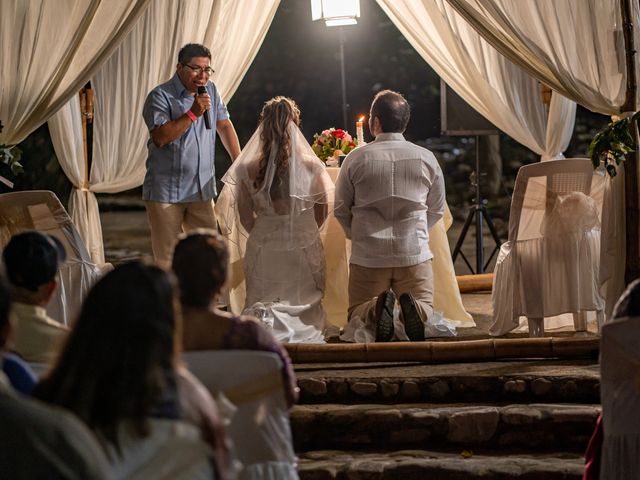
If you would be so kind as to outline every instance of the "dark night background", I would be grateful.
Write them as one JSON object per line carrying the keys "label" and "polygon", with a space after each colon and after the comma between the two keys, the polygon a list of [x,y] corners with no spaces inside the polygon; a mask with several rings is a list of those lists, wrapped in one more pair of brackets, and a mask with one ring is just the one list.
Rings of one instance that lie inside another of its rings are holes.
{"label": "dark night background", "polygon": [[[473,194],[469,179],[475,155],[474,140],[460,137],[444,137],[440,135],[440,78],[417,53],[383,12],[374,0],[361,0],[361,16],[357,25],[344,27],[347,86],[347,98],[350,105],[347,128],[354,136],[356,116],[368,113],[371,98],[380,90],[387,88],[403,93],[411,105],[412,117],[405,135],[408,140],[418,143],[434,151],[444,171],[449,205],[456,218],[463,218]],[[283,95],[293,98],[301,108],[303,133],[310,142],[314,133],[333,126],[343,128],[342,121],[338,27],[327,28],[323,22],[312,22],[309,0],[282,0],[268,33],[250,68],[228,106],[242,145],[246,143],[257,126],[258,116],[264,102],[274,96]],[[17,190],[30,189],[50,189],[57,193],[66,206],[71,186],[57,163],[45,124],[20,144],[26,173],[15,178],[4,169],[0,173],[15,181]],[[538,156],[501,133],[502,181],[500,186],[485,192],[494,216],[502,219],[499,225],[504,232],[504,220],[508,218],[509,196],[517,170],[521,165],[538,161]],[[579,108],[574,136],[565,156],[585,156],[588,144],[594,133],[608,122],[608,118]],[[218,177],[222,176],[230,161],[220,146],[216,160]],[[113,195],[99,195],[101,209],[113,207]],[[140,189],[118,194],[119,198],[140,198]],[[365,126],[365,139],[370,142],[371,138]]]}

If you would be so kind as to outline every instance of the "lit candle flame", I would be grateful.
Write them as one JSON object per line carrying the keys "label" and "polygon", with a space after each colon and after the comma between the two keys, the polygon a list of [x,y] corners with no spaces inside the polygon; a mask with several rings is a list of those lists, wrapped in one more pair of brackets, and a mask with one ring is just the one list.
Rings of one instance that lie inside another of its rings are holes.
{"label": "lit candle flame", "polygon": [[363,115],[361,115],[358,120],[359,122],[363,122],[365,120],[365,116]]}

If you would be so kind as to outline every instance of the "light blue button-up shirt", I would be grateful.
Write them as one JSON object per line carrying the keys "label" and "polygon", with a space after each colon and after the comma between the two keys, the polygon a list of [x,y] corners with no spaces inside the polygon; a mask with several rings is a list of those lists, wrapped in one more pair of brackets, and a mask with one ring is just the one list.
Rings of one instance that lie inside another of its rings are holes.
{"label": "light blue button-up shirt", "polygon": [[[178,138],[163,147],[157,147],[150,138],[147,144],[148,148],[147,169],[143,184],[143,200],[167,203],[176,203],[200,201],[206,201],[214,198],[216,194],[215,165],[214,161],[216,132],[216,122],[230,118],[226,106],[220,97],[217,89],[213,82],[208,82],[206,87],[212,101],[212,107],[209,113],[211,121],[211,131],[205,128],[204,118],[200,117]],[[194,98],[185,88],[176,73],[169,81],[153,89],[146,98],[143,110],[144,121],[150,131],[170,121],[176,120],[191,108]]]}

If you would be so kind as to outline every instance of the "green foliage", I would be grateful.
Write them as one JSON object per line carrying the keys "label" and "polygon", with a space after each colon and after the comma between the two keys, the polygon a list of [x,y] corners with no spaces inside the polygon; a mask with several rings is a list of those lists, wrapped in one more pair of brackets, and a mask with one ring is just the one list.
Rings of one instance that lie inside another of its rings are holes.
{"label": "green foliage", "polygon": [[633,116],[610,123],[603,129],[596,134],[589,146],[588,152],[595,169],[602,163],[611,177],[615,176],[617,172],[616,167],[625,161],[626,155],[635,151],[636,147],[636,143],[631,128],[634,122],[637,122],[640,115],[640,112],[636,112]]}
{"label": "green foliage", "polygon": [[0,162],[8,165],[13,175],[17,175],[23,173],[24,169],[20,161],[22,155],[22,151],[15,146],[9,146],[0,144]]}

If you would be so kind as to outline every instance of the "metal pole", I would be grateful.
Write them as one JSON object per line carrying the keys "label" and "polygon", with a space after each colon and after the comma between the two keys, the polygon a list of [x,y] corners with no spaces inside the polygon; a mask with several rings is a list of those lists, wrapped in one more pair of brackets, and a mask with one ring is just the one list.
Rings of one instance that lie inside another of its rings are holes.
{"label": "metal pole", "polygon": [[484,273],[484,262],[483,239],[483,212],[481,208],[482,202],[480,187],[480,157],[479,136],[476,136],[475,140],[476,160],[475,166],[476,178],[476,197],[475,201],[476,205],[476,268],[476,274],[480,274]]}
{"label": "metal pole", "polygon": [[348,126],[347,121],[347,110],[348,106],[347,102],[346,85],[345,63],[344,50],[345,41],[344,28],[339,26],[340,52],[341,80],[342,96],[343,129],[347,130]]}

